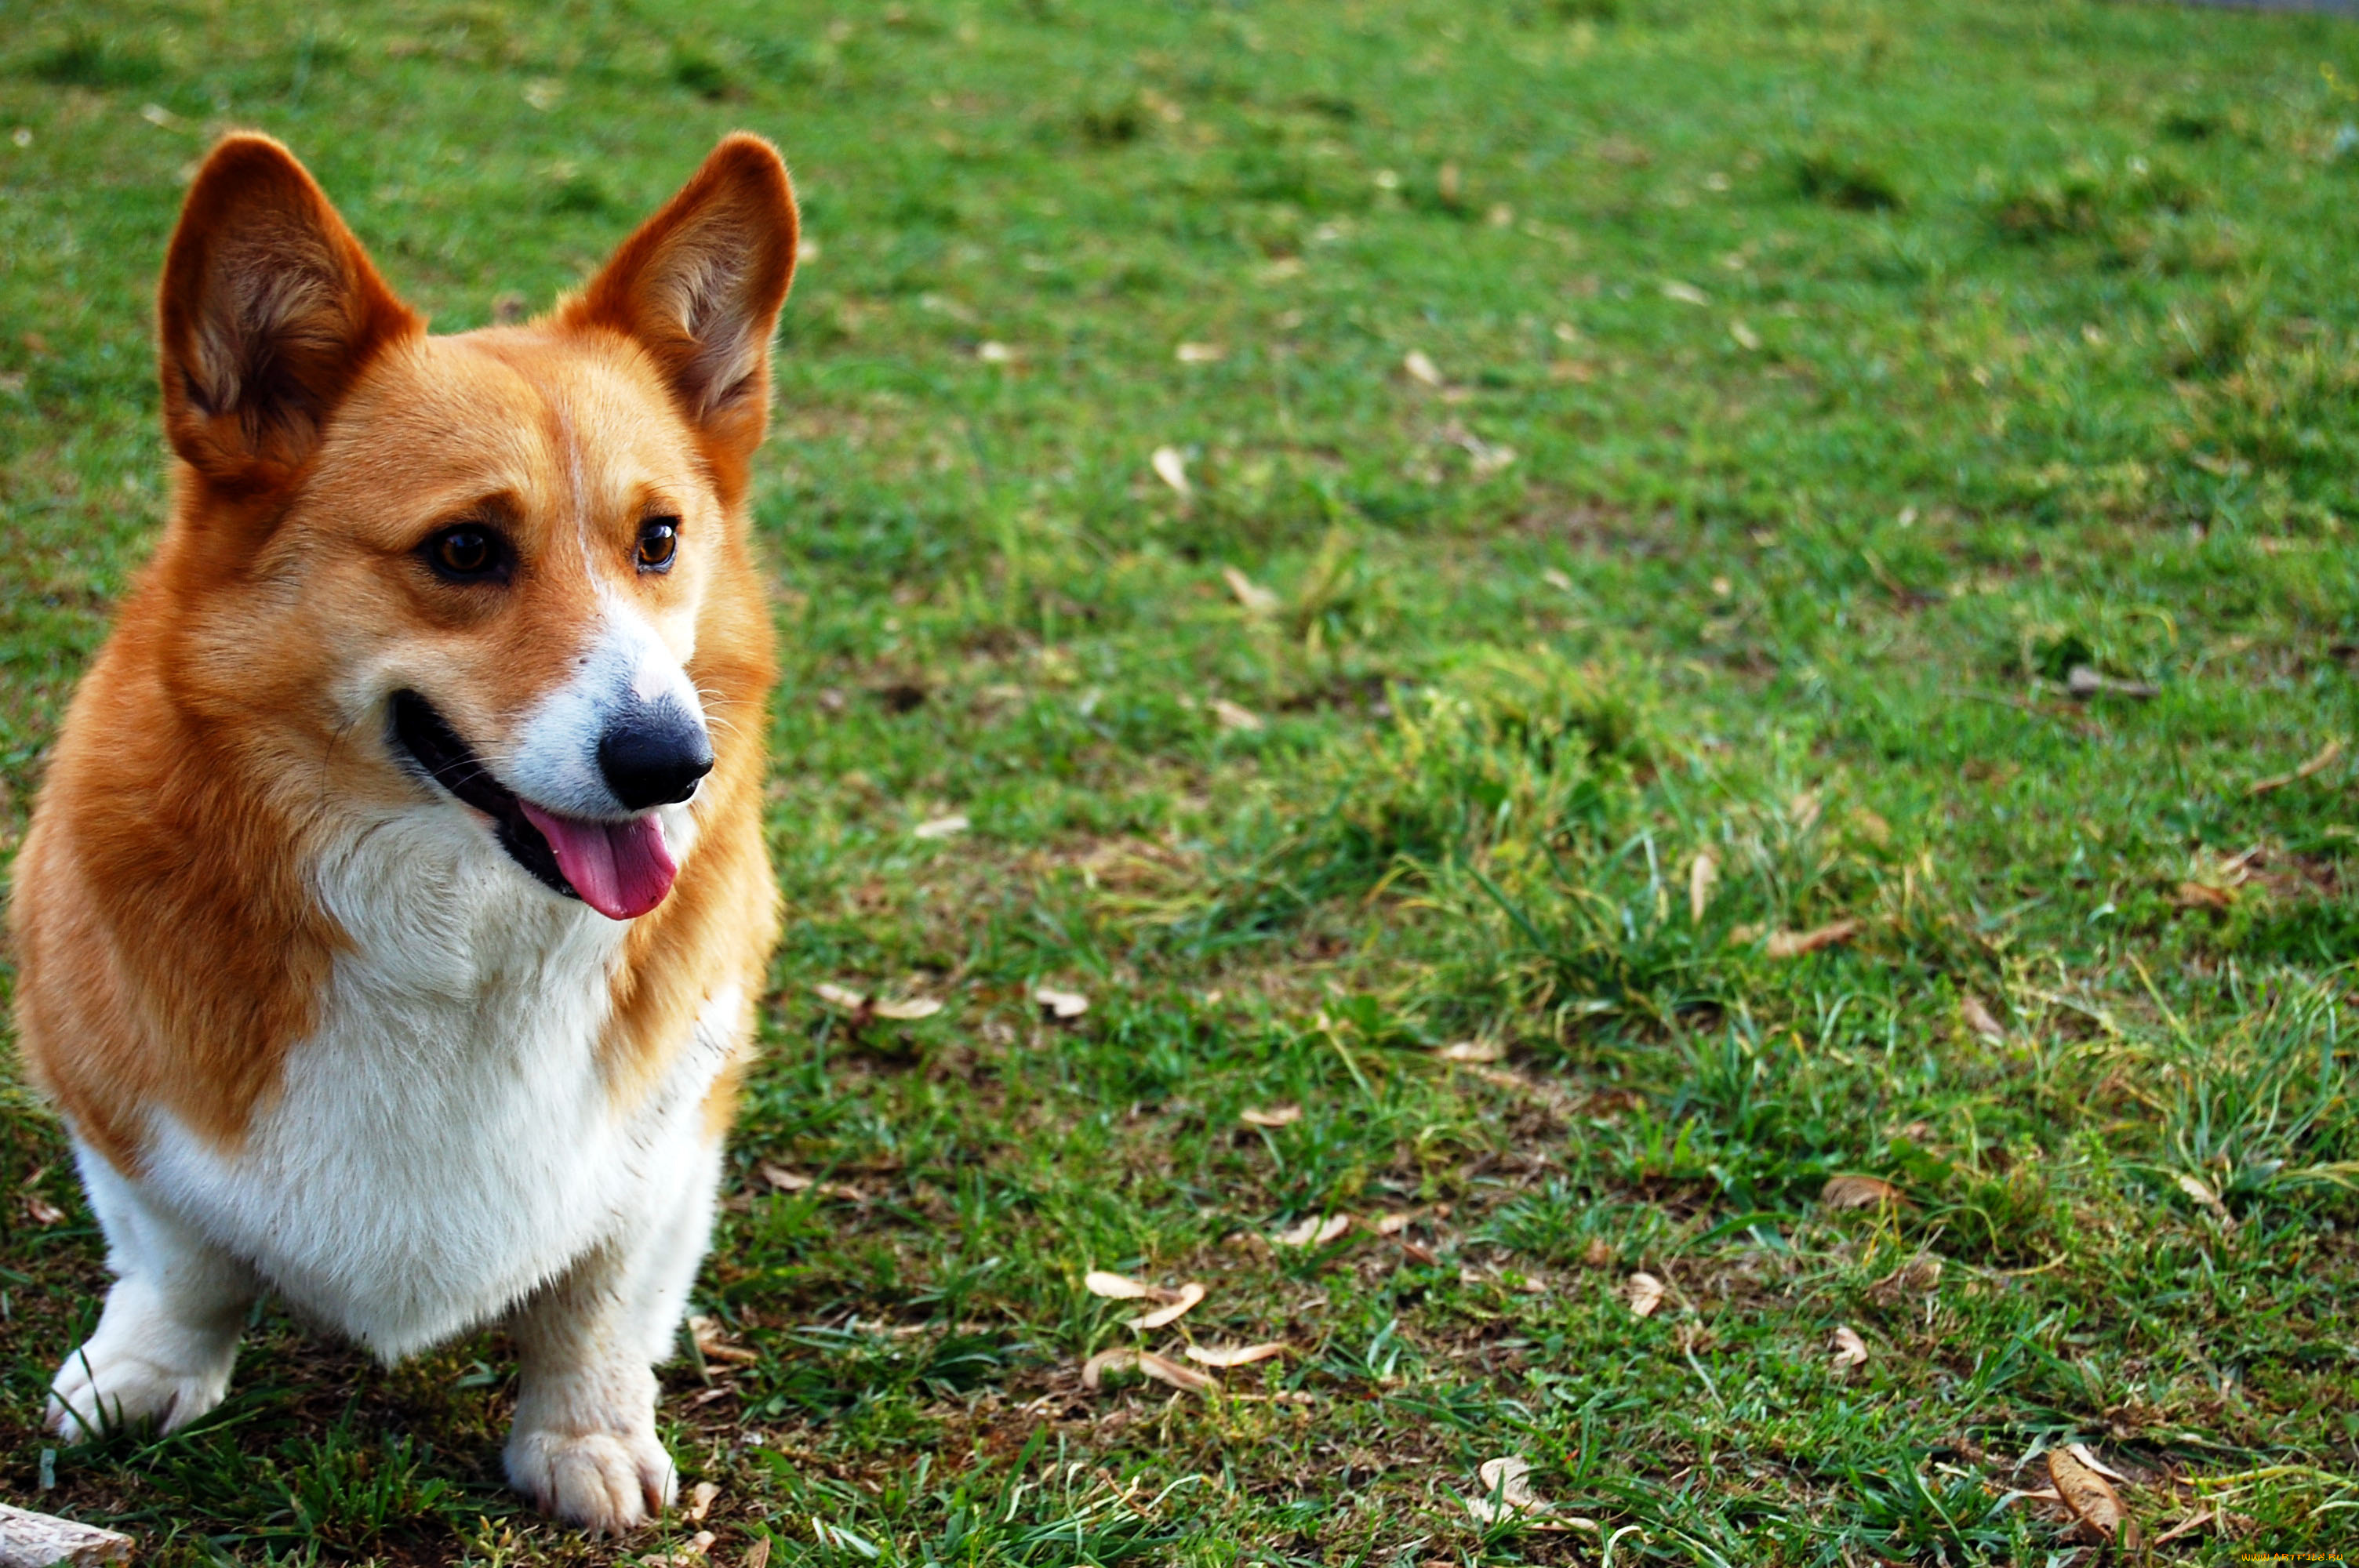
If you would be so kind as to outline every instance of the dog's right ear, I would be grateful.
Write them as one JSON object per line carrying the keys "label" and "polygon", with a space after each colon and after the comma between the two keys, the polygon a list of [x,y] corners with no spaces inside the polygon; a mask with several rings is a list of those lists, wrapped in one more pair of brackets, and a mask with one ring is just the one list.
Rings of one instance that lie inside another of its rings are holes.
{"label": "dog's right ear", "polygon": [[279,489],[299,475],[317,449],[326,422],[374,354],[396,339],[422,330],[423,321],[393,294],[310,175],[283,146],[264,135],[240,133],[214,147],[192,184],[168,251],[159,290],[158,314],[164,423],[179,455],[225,490],[252,493]]}

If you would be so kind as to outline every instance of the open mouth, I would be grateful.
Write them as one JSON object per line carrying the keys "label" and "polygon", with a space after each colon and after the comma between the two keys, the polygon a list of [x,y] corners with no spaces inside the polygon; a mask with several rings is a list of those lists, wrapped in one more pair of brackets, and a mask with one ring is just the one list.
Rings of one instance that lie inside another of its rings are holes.
{"label": "open mouth", "polygon": [[614,822],[557,814],[525,799],[502,784],[427,698],[405,688],[391,699],[391,731],[397,750],[407,754],[423,773],[458,800],[491,818],[496,841],[513,860],[549,888],[563,896],[580,899],[613,920],[627,920],[647,913],[662,902],[676,877],[676,868],[654,813]]}

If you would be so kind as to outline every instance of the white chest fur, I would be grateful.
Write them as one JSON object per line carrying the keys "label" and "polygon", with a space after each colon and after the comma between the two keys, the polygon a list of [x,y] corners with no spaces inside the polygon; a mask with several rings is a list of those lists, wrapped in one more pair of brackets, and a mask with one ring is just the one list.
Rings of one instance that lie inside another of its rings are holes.
{"label": "white chest fur", "polygon": [[[628,928],[540,888],[505,858],[480,826],[442,804],[372,821],[318,870],[320,893],[355,945],[337,960],[316,1032],[289,1053],[282,1092],[255,1117],[240,1149],[225,1154],[164,1116],[154,1129],[140,1184],[216,1245],[242,1258],[290,1302],[392,1359],[497,1314],[592,1249],[670,1210],[706,1157],[700,1101],[734,1044],[739,997],[709,998],[691,1041],[654,1093],[617,1108],[599,1062],[598,1040],[610,1011],[610,975]],[[691,826],[681,807],[668,837],[684,851]]]}

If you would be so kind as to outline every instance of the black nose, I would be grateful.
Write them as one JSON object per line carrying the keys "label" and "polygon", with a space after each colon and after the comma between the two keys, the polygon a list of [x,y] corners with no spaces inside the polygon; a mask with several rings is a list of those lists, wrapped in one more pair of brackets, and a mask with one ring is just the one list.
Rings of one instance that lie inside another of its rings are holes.
{"label": "black nose", "polygon": [[597,754],[602,773],[612,793],[627,811],[689,800],[715,761],[705,730],[673,703],[636,708],[611,722],[600,739]]}

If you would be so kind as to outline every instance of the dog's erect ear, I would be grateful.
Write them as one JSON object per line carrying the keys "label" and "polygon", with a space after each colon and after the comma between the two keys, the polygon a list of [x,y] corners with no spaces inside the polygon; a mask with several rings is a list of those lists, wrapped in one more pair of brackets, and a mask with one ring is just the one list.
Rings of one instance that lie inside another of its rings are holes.
{"label": "dog's erect ear", "polygon": [[159,290],[158,316],[164,418],[168,435],[183,460],[224,489],[256,492],[278,488],[298,474],[316,449],[326,421],[373,355],[394,339],[422,330],[423,321],[395,297],[311,177],[286,148],[266,136],[241,133],[220,142],[195,178],[168,251]]}
{"label": "dog's erect ear", "polygon": [[769,398],[769,341],[793,273],[799,222],[788,173],[775,147],[759,137],[740,132],[724,139],[684,187],[619,248],[593,280],[561,312],[565,325],[609,327],[639,341],[662,369],[683,412],[716,450],[740,466],[761,438]]}

